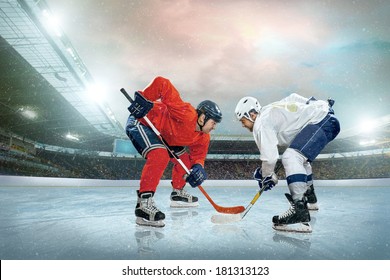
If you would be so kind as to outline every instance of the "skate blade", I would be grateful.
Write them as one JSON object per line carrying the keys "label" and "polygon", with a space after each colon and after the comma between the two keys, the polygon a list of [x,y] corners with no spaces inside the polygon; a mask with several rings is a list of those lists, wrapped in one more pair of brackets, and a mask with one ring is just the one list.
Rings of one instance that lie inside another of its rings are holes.
{"label": "skate blade", "polygon": [[290,232],[307,233],[311,233],[312,231],[312,227],[311,229],[310,223],[297,223],[295,224],[291,224],[285,225],[279,224],[273,224],[273,229],[277,230],[278,231]]}
{"label": "skate blade", "polygon": [[214,214],[211,218],[211,222],[215,224],[224,224],[237,222],[242,220],[241,214]]}
{"label": "skate blade", "polygon": [[164,220],[154,221],[150,221],[140,217],[137,217],[136,222],[136,224],[141,226],[158,227],[164,227],[165,225],[166,224],[162,221]]}
{"label": "skate blade", "polygon": [[179,201],[171,201],[170,207],[173,208],[192,208],[197,207],[199,206],[199,202],[193,202],[191,203]]}
{"label": "skate blade", "polygon": [[313,204],[308,203],[307,206],[308,210],[311,211],[318,211],[319,209],[318,205],[317,203],[313,203]]}

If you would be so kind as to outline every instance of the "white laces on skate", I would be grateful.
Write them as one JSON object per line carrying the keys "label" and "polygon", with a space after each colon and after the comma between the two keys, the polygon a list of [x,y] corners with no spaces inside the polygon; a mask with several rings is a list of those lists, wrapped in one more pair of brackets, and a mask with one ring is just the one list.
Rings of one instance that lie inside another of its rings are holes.
{"label": "white laces on skate", "polygon": [[289,209],[286,212],[279,216],[279,220],[280,219],[293,215],[295,212],[295,208],[292,204]]}
{"label": "white laces on skate", "polygon": [[189,199],[192,198],[192,195],[191,195],[183,189],[175,189],[175,191],[176,191],[178,195]]}
{"label": "white laces on skate", "polygon": [[183,189],[177,189],[173,188],[170,199],[171,199],[171,203],[170,207],[177,208],[181,208],[181,207],[185,208],[190,207],[195,207],[199,206],[199,205],[197,197],[193,196],[187,192]]}
{"label": "white laces on skate", "polygon": [[149,214],[154,214],[160,211],[155,205],[154,201],[152,197],[150,197],[145,201],[140,203],[144,204],[143,210]]}

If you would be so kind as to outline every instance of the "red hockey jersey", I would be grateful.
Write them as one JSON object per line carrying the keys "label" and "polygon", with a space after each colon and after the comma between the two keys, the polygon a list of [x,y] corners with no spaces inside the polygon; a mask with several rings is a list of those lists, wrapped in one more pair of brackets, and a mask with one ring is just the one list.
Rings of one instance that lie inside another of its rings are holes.
{"label": "red hockey jersey", "polygon": [[[184,102],[181,98],[179,93],[169,80],[162,77],[157,77],[141,92],[146,99],[153,101],[154,105],[151,111],[148,112],[147,116],[161,134],[164,140],[171,146],[188,146],[192,164],[199,163],[204,166],[204,162],[207,154],[210,141],[210,135],[196,130],[197,120],[198,116],[195,108],[190,103]],[[140,121],[147,126],[146,122],[142,120]]]}

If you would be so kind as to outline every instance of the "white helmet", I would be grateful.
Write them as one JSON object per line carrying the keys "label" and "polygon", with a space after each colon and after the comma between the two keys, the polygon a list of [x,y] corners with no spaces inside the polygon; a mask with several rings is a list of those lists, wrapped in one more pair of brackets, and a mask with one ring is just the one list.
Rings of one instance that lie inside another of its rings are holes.
{"label": "white helmet", "polygon": [[261,106],[257,99],[256,98],[247,96],[247,97],[242,98],[237,104],[235,111],[236,116],[239,121],[243,117],[244,117],[253,122],[253,121],[250,117],[250,112],[253,112],[260,113]]}

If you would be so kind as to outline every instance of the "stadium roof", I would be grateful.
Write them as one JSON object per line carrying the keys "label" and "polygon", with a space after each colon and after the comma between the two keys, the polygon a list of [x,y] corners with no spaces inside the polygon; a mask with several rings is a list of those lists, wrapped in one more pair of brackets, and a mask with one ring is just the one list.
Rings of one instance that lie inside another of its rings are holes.
{"label": "stadium roof", "polygon": [[[63,147],[99,151],[112,151],[114,140],[118,138],[127,139],[123,128],[115,118],[110,109],[106,104],[98,102],[98,89],[93,88],[94,81],[81,59],[64,33],[51,22],[49,10],[44,1],[21,0],[0,1],[0,121],[0,128],[2,133],[19,136],[37,143]],[[390,131],[390,116],[379,119],[375,125],[371,124],[374,130],[368,134],[363,134],[357,129],[342,132],[338,138],[325,148],[324,153],[346,152],[389,147]],[[254,154],[259,153],[251,135],[245,136],[213,136],[210,150],[210,154]]]}
{"label": "stadium roof", "polygon": [[98,102],[98,89],[93,88],[94,82],[88,71],[76,51],[61,30],[49,31],[54,27],[44,1],[4,1],[0,2],[1,17],[0,22],[0,87],[1,129],[9,133],[13,133],[41,143],[76,148],[112,150],[113,139],[125,136],[121,126],[107,106]]}

